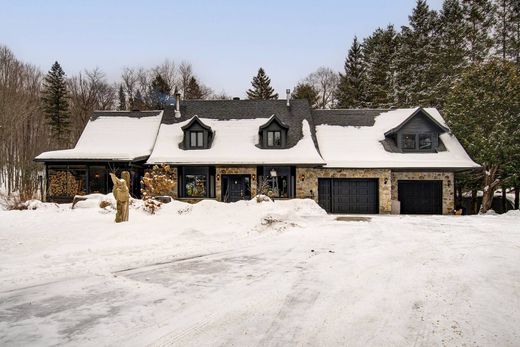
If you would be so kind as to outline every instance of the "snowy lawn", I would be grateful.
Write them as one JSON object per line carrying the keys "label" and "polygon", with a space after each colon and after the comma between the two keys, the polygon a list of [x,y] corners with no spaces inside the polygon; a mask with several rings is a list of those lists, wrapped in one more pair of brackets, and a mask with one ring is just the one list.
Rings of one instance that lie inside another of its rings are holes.
{"label": "snowy lawn", "polygon": [[206,201],[193,206],[177,202],[166,205],[157,215],[151,216],[133,207],[130,212],[130,222],[115,225],[113,211],[101,209],[87,203],[77,209],[49,207],[31,211],[0,211],[0,345],[191,345],[278,346],[297,345],[339,345],[360,346],[447,345],[520,346],[520,213],[516,211],[503,216],[372,216],[366,221],[327,215],[310,200],[293,200],[258,203],[253,201],[228,204]]}

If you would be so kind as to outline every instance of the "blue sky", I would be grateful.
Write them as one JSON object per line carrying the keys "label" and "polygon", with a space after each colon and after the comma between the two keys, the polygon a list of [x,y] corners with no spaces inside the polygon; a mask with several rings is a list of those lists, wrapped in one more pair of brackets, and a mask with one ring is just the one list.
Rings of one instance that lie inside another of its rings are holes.
{"label": "blue sky", "polygon": [[[140,65],[148,67],[158,64],[167,58],[179,62],[184,59],[192,62],[196,73],[204,83],[217,91],[225,90],[229,96],[243,96],[259,66],[263,66],[272,80],[272,84],[281,95],[309,73],[322,65],[341,71],[348,48],[354,36],[365,37],[378,27],[391,23],[398,27],[406,24],[416,0],[272,1],[172,1],[94,0],[90,1],[56,0],[0,0],[0,43],[8,46],[18,58],[36,65],[46,72],[55,60],[59,60],[68,76],[86,68],[101,67],[112,82],[118,80],[122,67]],[[432,9],[440,9],[443,0],[428,0]]]}

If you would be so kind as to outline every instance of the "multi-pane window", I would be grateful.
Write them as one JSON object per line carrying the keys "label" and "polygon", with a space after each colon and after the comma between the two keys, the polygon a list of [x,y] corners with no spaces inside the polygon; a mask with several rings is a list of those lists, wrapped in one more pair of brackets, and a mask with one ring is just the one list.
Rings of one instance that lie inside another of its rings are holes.
{"label": "multi-pane window", "polygon": [[190,147],[195,148],[201,148],[204,146],[203,141],[204,137],[203,135],[203,131],[191,131],[190,134]]}
{"label": "multi-pane window", "polygon": [[416,135],[414,134],[403,134],[402,137],[402,149],[409,150],[415,150],[416,148]]}
{"label": "multi-pane window", "polygon": [[270,147],[280,147],[281,145],[281,132],[279,131],[268,131],[267,134],[267,146]]}

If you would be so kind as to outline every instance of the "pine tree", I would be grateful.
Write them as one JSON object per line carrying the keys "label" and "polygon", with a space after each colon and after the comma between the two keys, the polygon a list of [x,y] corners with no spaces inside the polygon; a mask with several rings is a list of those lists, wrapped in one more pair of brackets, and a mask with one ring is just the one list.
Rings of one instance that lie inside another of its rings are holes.
{"label": "pine tree", "polygon": [[121,110],[126,110],[126,96],[122,85],[121,83],[118,94],[119,102],[118,109]]}
{"label": "pine tree", "polygon": [[490,209],[495,189],[501,184],[500,176],[501,170],[518,158],[520,135],[518,128],[520,109],[520,77],[518,69],[514,63],[495,59],[485,63],[473,64],[464,72],[451,90],[447,98],[444,112],[451,129],[469,154],[474,160],[483,166],[483,199],[481,212],[485,212]]}
{"label": "pine tree", "polygon": [[464,12],[464,16],[467,27],[466,38],[466,44],[468,48],[468,58],[470,63],[476,63],[484,61],[488,57],[493,44],[492,31],[494,23],[494,13],[495,7],[491,1],[492,0],[462,0],[462,5]]}
{"label": "pine tree", "polygon": [[366,101],[366,105],[370,107],[389,107],[394,104],[394,91],[393,78],[394,74],[392,68],[397,46],[396,37],[396,32],[393,26],[391,25],[384,29],[378,28],[372,35],[365,39],[362,46],[365,71],[365,87],[364,89]]}
{"label": "pine tree", "polygon": [[165,101],[170,94],[171,88],[168,83],[160,74],[156,74],[155,78],[151,82],[149,87],[150,103],[150,108],[155,109],[163,109],[165,105]]}
{"label": "pine tree", "polygon": [[203,99],[203,94],[200,86],[197,80],[194,76],[192,76],[189,81],[185,91],[185,99],[189,100],[190,99]]}
{"label": "pine tree", "polygon": [[274,93],[274,89],[270,86],[271,80],[266,74],[263,68],[261,66],[258,71],[257,76],[253,77],[252,84],[252,88],[246,91],[247,95],[250,100],[265,100],[278,99],[278,94]]}
{"label": "pine tree", "polygon": [[133,99],[132,100],[131,109],[134,110],[144,110],[145,108],[145,104],[141,91],[138,89]]}
{"label": "pine tree", "polygon": [[296,87],[294,89],[292,94],[292,98],[295,99],[304,99],[308,100],[309,103],[312,108],[316,108],[318,104],[319,97],[318,92],[313,86],[307,83],[298,83]]}
{"label": "pine tree", "polygon": [[520,40],[520,0],[496,0],[496,11],[494,37],[496,55],[501,58],[511,60],[520,63],[520,48],[519,44]]}
{"label": "pine tree", "polygon": [[337,91],[336,98],[338,103],[338,107],[343,108],[358,108],[364,105],[365,97],[364,91],[365,83],[365,74],[364,70],[362,48],[355,35],[352,45],[349,50],[344,66],[344,74],[340,74],[340,80]]}
{"label": "pine tree", "polygon": [[43,110],[46,116],[49,125],[51,129],[51,133],[57,145],[61,147],[68,145],[70,132],[70,119],[68,97],[67,87],[65,78],[65,74],[59,63],[56,61],[51,68],[44,80],[42,101],[43,105]]}
{"label": "pine tree", "polygon": [[438,73],[435,68],[435,57],[438,51],[438,38],[436,34],[437,16],[435,12],[430,10],[425,0],[417,0],[417,4],[409,18],[410,26],[403,26],[401,34],[398,37],[399,46],[394,63],[396,75],[395,79],[397,100],[400,106],[429,106],[435,104],[433,91]]}
{"label": "pine tree", "polygon": [[436,100],[435,105],[442,108],[445,97],[448,93],[453,83],[458,77],[466,65],[467,48],[465,44],[465,34],[467,31],[467,25],[464,19],[464,12],[459,0],[445,0],[439,16],[439,27],[438,31],[439,39],[439,48],[438,53],[435,58],[436,70],[440,74],[437,83],[433,92]]}

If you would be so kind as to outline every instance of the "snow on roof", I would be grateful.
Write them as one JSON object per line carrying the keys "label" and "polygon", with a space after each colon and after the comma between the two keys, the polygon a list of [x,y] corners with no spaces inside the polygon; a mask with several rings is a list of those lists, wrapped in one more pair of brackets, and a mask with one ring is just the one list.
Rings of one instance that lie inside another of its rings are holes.
{"label": "snow on roof", "polygon": [[120,115],[111,115],[92,117],[87,124],[76,145],[73,149],[44,152],[34,159],[38,161],[59,160],[114,160],[129,161],[139,159],[146,159],[152,151],[160,125],[163,112],[156,111],[154,112],[142,112],[142,117],[127,116],[123,113]]}
{"label": "snow on roof", "polygon": [[186,125],[190,120],[178,123],[161,125],[155,147],[146,164],[168,163],[181,164],[227,164],[231,165],[242,164],[324,164],[323,160],[319,154],[312,139],[310,127],[306,119],[302,121],[303,136],[294,147],[283,149],[262,149],[257,146],[259,139],[258,128],[271,118],[240,119],[220,120],[205,118],[199,118],[203,123],[211,127],[214,132],[214,139],[210,149],[184,150],[178,147],[183,140],[183,133],[182,126]]}
{"label": "snow on roof", "polygon": [[[316,134],[321,154],[326,163],[326,167],[349,168],[466,168],[480,167],[468,155],[455,136],[448,132],[439,135],[447,150],[434,153],[392,153],[385,150],[381,141],[385,139],[385,132],[398,126],[417,110],[417,108],[397,109],[382,113],[375,118],[375,124],[371,126],[343,126],[322,124],[316,126]],[[426,112],[442,125],[448,128],[440,113],[434,108],[425,108]]]}

